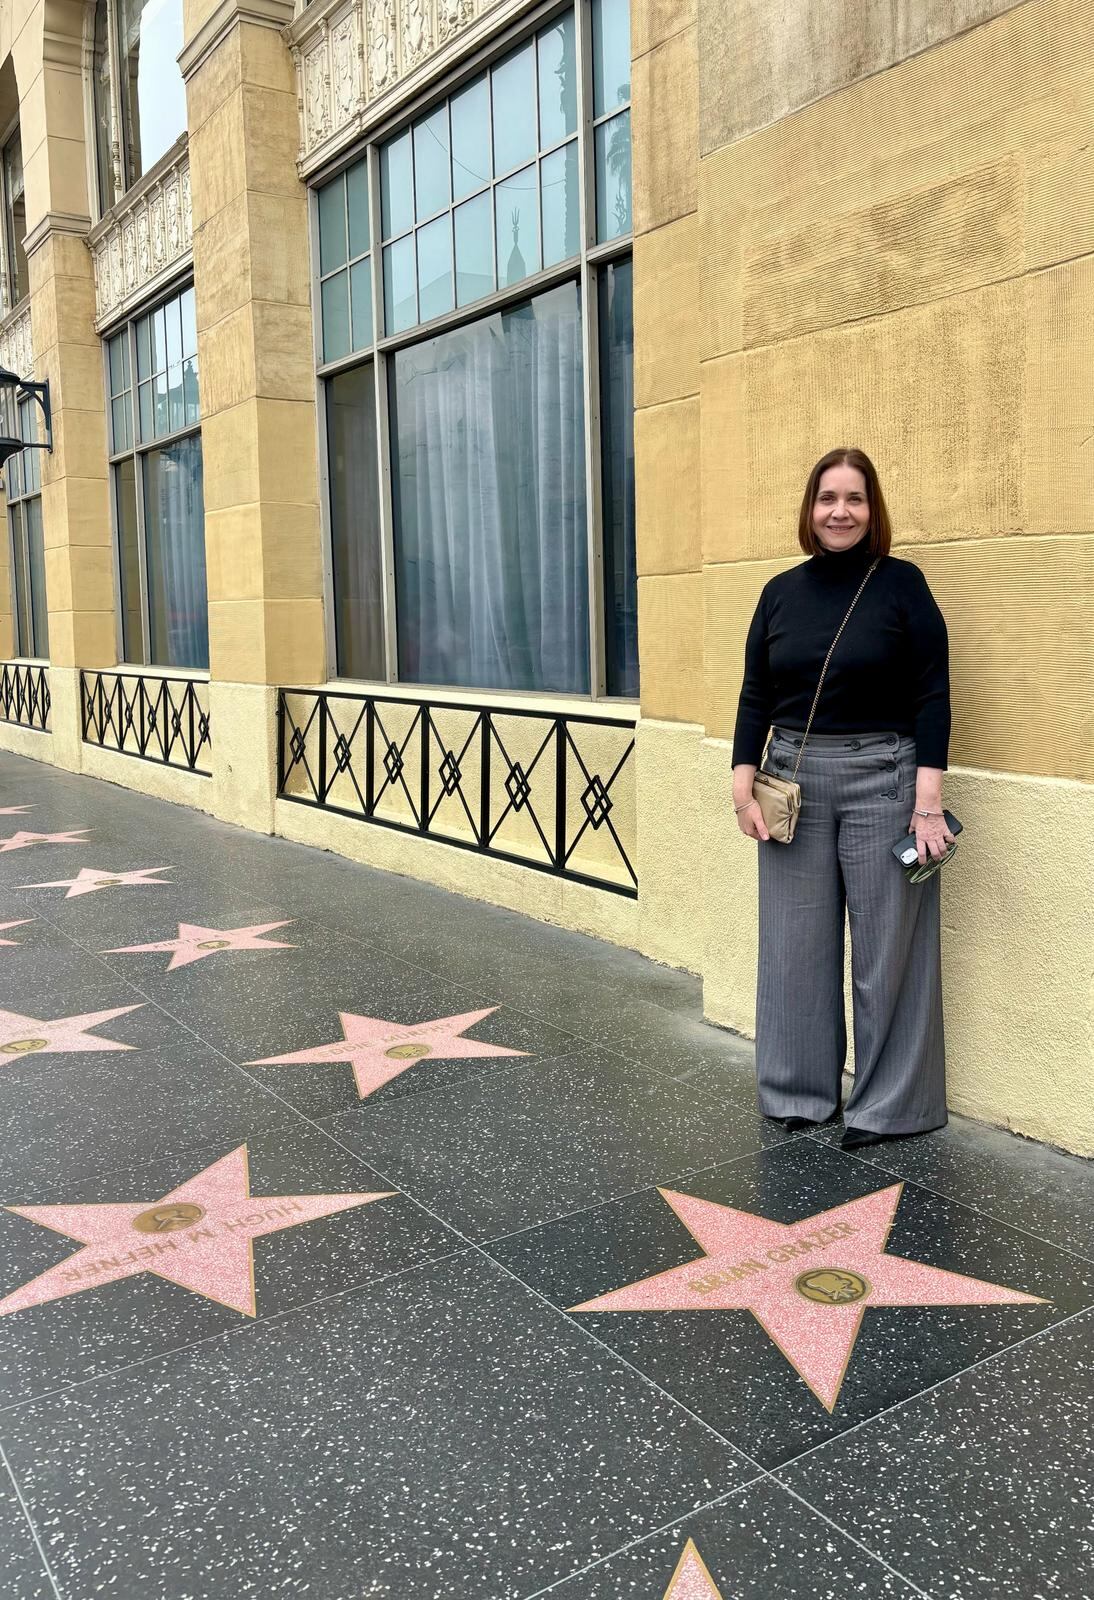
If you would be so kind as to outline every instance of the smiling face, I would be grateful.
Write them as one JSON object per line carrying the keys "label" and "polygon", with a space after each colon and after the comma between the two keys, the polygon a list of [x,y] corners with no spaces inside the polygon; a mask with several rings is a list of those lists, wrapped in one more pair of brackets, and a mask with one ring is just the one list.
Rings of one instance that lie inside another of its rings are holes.
{"label": "smiling face", "polygon": [[865,476],[859,469],[846,464],[828,467],[820,478],[812,510],[813,531],[819,543],[824,549],[834,553],[851,549],[865,537],[869,529],[869,508]]}

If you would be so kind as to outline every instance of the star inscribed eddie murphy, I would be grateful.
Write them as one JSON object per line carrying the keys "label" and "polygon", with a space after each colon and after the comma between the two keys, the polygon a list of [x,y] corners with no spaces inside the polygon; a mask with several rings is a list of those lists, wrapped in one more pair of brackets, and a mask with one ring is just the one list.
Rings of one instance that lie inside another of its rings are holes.
{"label": "star inscribed eddie murphy", "polygon": [[1035,1296],[885,1253],[885,1247],[904,1185],[899,1183],[788,1226],[730,1206],[663,1189],[658,1190],[705,1253],[700,1258],[597,1297],[571,1309],[575,1312],[748,1310],[825,1407],[834,1410],[865,1310],[871,1306],[962,1306],[1045,1303]]}
{"label": "star inscribed eddie murphy", "polygon": [[528,1053],[462,1037],[465,1030],[492,1014],[498,1007],[492,1007],[406,1026],[383,1020],[350,1013],[338,1013],[344,1039],[307,1049],[245,1063],[249,1065],[351,1063],[360,1098],[364,1098],[428,1056],[447,1060],[485,1057],[522,1056]]}
{"label": "star inscribed eddie murphy", "polygon": [[242,1145],[158,1199],[101,1204],[13,1205],[5,1209],[79,1242],[84,1247],[0,1300],[0,1316],[148,1272],[247,1316],[257,1315],[252,1242],[258,1238],[392,1196],[397,1191],[332,1195],[251,1196],[246,1145]]}
{"label": "star inscribed eddie murphy", "polygon": [[65,887],[69,890],[64,899],[79,897],[99,890],[126,885],[148,886],[169,884],[170,880],[149,876],[155,873],[174,869],[169,867],[156,867],[113,872],[108,869],[88,867],[80,869],[75,878],[66,880],[54,880],[42,883],[19,885],[23,889],[50,887]]}
{"label": "star inscribed eddie murphy", "polygon": [[296,947],[280,941],[265,940],[261,936],[287,925],[291,919],[272,923],[229,929],[222,929],[179,923],[177,939],[115,948],[101,953],[173,952],[166,970],[171,971],[224,951],[292,949]]}

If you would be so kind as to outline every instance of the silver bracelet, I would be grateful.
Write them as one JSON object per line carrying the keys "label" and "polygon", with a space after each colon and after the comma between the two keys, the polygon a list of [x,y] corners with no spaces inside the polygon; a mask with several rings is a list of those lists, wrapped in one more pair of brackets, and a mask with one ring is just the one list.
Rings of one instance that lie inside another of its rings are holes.
{"label": "silver bracelet", "polygon": [[919,815],[925,817],[944,817],[945,813],[941,811],[935,812],[928,811],[917,809],[913,809],[913,815]]}
{"label": "silver bracelet", "polygon": [[747,807],[754,803],[754,797],[740,806],[734,806],[735,814],[739,814],[743,810],[749,808]]}

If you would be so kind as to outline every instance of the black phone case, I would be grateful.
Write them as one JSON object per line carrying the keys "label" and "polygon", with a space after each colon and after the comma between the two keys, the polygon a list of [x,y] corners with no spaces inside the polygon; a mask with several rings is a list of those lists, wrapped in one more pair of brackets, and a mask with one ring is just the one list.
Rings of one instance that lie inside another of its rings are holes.
{"label": "black phone case", "polygon": [[[918,860],[918,853],[914,833],[906,833],[891,848],[893,855],[902,866],[910,866]],[[962,832],[962,824],[950,813],[944,810],[943,815],[947,828],[955,838]]]}

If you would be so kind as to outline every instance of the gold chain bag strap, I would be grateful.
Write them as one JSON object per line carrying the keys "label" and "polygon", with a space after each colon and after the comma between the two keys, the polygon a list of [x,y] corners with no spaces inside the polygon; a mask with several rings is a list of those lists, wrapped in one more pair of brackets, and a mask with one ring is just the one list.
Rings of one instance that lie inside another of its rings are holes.
{"label": "gold chain bag strap", "polygon": [[758,770],[754,780],[753,798],[759,806],[770,837],[774,842],[789,843],[793,840],[801,808],[801,789],[796,779],[817,708],[825,679],[833,653],[856,605],[878,564],[876,559],[867,572],[832,642],[822,668],[818,685],[791,779],[779,778]]}

